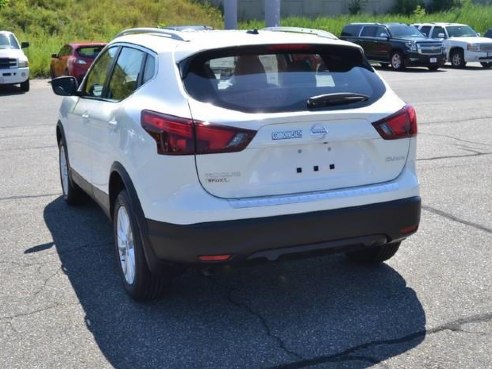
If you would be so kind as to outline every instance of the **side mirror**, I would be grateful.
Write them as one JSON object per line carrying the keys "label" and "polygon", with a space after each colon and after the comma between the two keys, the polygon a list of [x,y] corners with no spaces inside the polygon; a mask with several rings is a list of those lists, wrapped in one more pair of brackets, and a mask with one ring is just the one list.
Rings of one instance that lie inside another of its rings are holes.
{"label": "side mirror", "polygon": [[28,42],[21,42],[21,48],[26,48],[30,46],[30,43]]}
{"label": "side mirror", "polygon": [[77,95],[78,83],[75,77],[71,76],[62,76],[51,80],[51,86],[53,91],[56,95],[63,96],[72,96]]}
{"label": "side mirror", "polygon": [[480,37],[481,35],[481,33],[479,32],[477,32],[477,36]]}

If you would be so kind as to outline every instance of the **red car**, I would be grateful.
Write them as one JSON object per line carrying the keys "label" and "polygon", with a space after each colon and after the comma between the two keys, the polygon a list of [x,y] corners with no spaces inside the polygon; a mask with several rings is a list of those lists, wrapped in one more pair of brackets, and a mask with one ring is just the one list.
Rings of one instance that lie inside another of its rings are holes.
{"label": "red car", "polygon": [[69,75],[75,77],[80,83],[85,75],[88,69],[101,50],[102,50],[107,43],[99,42],[77,42],[75,43],[70,43],[63,46],[57,54],[52,54],[50,69],[51,75],[52,78]]}

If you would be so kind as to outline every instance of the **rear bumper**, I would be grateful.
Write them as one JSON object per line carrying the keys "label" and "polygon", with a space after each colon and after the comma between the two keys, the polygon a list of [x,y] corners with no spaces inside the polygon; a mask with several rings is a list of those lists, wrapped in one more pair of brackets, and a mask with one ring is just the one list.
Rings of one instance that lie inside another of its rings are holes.
{"label": "rear bumper", "polygon": [[232,263],[264,258],[274,260],[285,254],[299,254],[307,252],[341,252],[371,245],[397,241],[406,238],[417,230],[420,219],[421,200],[419,196],[382,203],[332,210],[260,218],[181,225],[171,224],[146,219],[147,232],[144,242],[149,263],[153,270],[162,262],[167,261],[187,263],[200,263],[199,256],[232,254],[227,263]]}

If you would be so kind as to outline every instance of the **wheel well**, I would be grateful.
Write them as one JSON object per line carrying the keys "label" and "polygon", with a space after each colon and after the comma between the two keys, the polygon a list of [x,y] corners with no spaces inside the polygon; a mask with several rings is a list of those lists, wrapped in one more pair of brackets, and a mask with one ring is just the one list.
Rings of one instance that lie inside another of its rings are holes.
{"label": "wheel well", "polygon": [[125,189],[125,185],[120,175],[117,171],[113,171],[111,174],[109,182],[109,202],[110,200],[109,209],[109,214],[111,218],[112,219],[113,219],[114,207],[114,205],[116,198],[121,191],[121,190]]}
{"label": "wheel well", "polygon": [[60,124],[59,121],[56,127],[56,133],[57,143],[59,144],[62,138],[62,129],[60,128]]}
{"label": "wheel well", "polygon": [[451,48],[449,54],[450,55],[452,55],[454,51],[458,51],[464,53],[464,52],[463,48],[455,46],[456,47]]}

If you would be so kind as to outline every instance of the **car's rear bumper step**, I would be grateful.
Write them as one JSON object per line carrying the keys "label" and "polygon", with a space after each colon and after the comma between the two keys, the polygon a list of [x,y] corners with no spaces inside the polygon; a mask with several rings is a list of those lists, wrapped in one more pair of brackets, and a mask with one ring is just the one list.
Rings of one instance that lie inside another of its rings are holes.
{"label": "car's rear bumper step", "polygon": [[238,262],[252,259],[263,258],[274,260],[285,254],[326,251],[347,251],[355,248],[397,241],[405,238],[417,230],[420,219],[421,199],[418,196],[389,202],[332,210],[252,219],[201,223],[189,225],[179,225],[147,220],[147,228],[146,247],[156,262],[161,261],[170,261],[190,263],[200,263],[198,257],[205,255],[232,255],[230,262]]}

